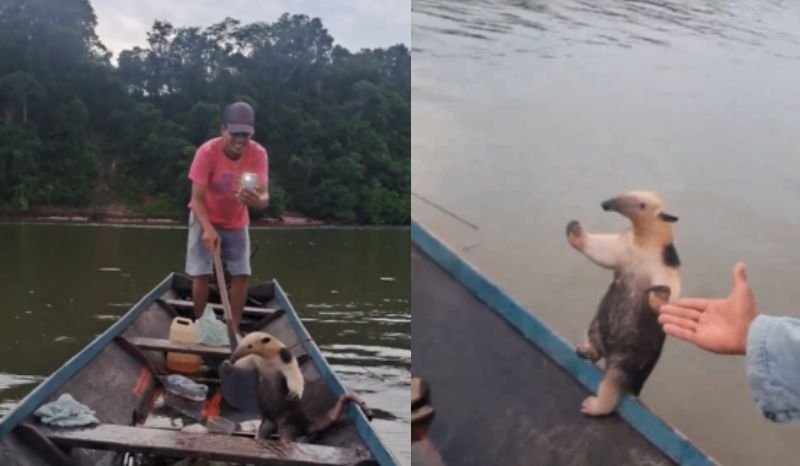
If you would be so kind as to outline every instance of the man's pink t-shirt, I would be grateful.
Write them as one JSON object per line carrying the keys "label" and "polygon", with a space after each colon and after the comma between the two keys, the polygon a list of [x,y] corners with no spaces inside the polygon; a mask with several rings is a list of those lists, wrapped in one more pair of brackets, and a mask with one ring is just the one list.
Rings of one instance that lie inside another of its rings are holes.
{"label": "man's pink t-shirt", "polygon": [[[247,172],[256,173],[259,186],[268,182],[268,155],[266,149],[254,141],[249,141],[242,156],[236,160],[229,159],[223,152],[224,141],[220,136],[208,141],[198,148],[189,171],[189,180],[207,186],[205,197],[205,205],[207,209],[210,222],[220,228],[232,230],[244,228],[249,222],[249,215],[247,206],[240,201],[237,196],[241,183],[242,175]],[[193,207],[190,201],[189,208]]]}

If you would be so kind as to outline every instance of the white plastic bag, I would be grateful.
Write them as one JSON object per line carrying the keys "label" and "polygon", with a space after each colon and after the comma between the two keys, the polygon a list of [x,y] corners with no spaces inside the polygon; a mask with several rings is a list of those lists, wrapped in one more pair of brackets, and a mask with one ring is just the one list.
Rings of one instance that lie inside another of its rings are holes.
{"label": "white plastic bag", "polygon": [[207,304],[201,318],[197,320],[198,333],[197,340],[198,343],[212,346],[227,346],[230,344],[227,332],[227,328],[225,324],[216,318],[216,315],[211,306]]}

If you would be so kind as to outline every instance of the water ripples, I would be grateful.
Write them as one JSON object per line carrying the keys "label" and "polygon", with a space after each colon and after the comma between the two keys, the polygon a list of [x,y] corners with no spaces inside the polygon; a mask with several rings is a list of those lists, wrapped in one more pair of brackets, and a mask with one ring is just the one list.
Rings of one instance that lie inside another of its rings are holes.
{"label": "water ripples", "polygon": [[[552,58],[556,51],[576,44],[630,48],[640,44],[669,47],[686,38],[699,37],[706,40],[711,36],[722,45],[733,43],[759,49],[767,54],[788,59],[799,59],[797,30],[792,23],[774,20],[785,14],[785,10],[797,6],[778,2],[719,2],[709,1],[692,3],[658,0],[628,0],[600,1],[576,0],[553,2],[526,0],[488,0],[467,2],[452,0],[412,0],[412,32],[415,37],[414,52],[435,56],[460,55],[479,59],[497,49],[484,44],[499,42],[509,50],[519,53],[533,53],[545,58]],[[436,48],[435,44],[451,41],[453,37],[464,40],[463,47]]]}

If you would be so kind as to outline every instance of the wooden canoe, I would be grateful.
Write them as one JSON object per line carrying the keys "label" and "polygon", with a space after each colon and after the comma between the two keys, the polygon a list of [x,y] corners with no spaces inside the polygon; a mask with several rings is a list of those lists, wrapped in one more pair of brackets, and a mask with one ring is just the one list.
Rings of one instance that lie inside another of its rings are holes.
{"label": "wooden canoe", "polygon": [[[189,458],[203,458],[225,462],[270,465],[367,465],[393,466],[399,464],[379,438],[360,408],[350,405],[341,421],[313,441],[283,444],[275,440],[257,441],[252,432],[257,415],[237,412],[222,399],[215,367],[229,354],[229,347],[171,344],[168,338],[170,324],[175,316],[191,314],[191,281],[187,276],[175,273],[168,276],[115,323],[39,385],[0,421],[0,464],[7,466],[27,466],[47,464],[94,465],[128,464],[130,458],[167,464]],[[287,344],[298,358],[307,383],[304,395],[304,408],[312,417],[324,413],[345,390],[308,333],[277,281],[254,284],[248,289],[248,299],[242,322],[242,331],[262,330],[271,333]],[[210,387],[206,401],[193,403],[190,410],[173,403],[163,406],[155,400],[164,400],[165,360],[166,350],[200,354],[210,370],[190,376]],[[34,414],[36,408],[66,393],[94,411],[101,424],[82,428],[53,427],[42,424]],[[221,416],[237,424],[232,435],[186,431],[181,428],[194,423],[202,424],[210,416]],[[210,302],[220,303],[216,288],[212,284]]]}
{"label": "wooden canoe", "polygon": [[416,222],[412,222],[411,285],[412,335],[412,464],[422,466],[503,464],[507,466],[522,465],[707,465],[716,463],[679,432],[649,411],[637,398],[626,396],[612,415],[599,418],[584,416],[580,411],[582,399],[596,392],[602,374],[597,367],[576,355],[574,347],[553,332]]}

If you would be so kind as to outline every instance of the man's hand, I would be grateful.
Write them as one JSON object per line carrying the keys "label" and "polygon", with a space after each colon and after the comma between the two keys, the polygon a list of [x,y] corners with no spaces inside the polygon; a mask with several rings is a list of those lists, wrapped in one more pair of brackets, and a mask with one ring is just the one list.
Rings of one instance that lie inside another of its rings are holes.
{"label": "man's hand", "polygon": [[268,194],[260,195],[256,190],[252,189],[245,188],[240,191],[238,196],[239,200],[243,202],[247,206],[255,208],[265,208],[268,198]]}
{"label": "man's hand", "polygon": [[675,304],[661,306],[659,320],[668,335],[693,343],[703,349],[720,354],[745,354],[749,328],[758,313],[754,296],[748,282],[744,263],[737,263],[733,270],[733,284],[731,292],[726,299],[703,299],[691,298],[681,299]]}
{"label": "man's hand", "polygon": [[204,245],[210,254],[214,255],[215,252],[219,253],[220,247],[220,238],[217,232],[212,228],[204,230],[202,237],[202,240]]}

